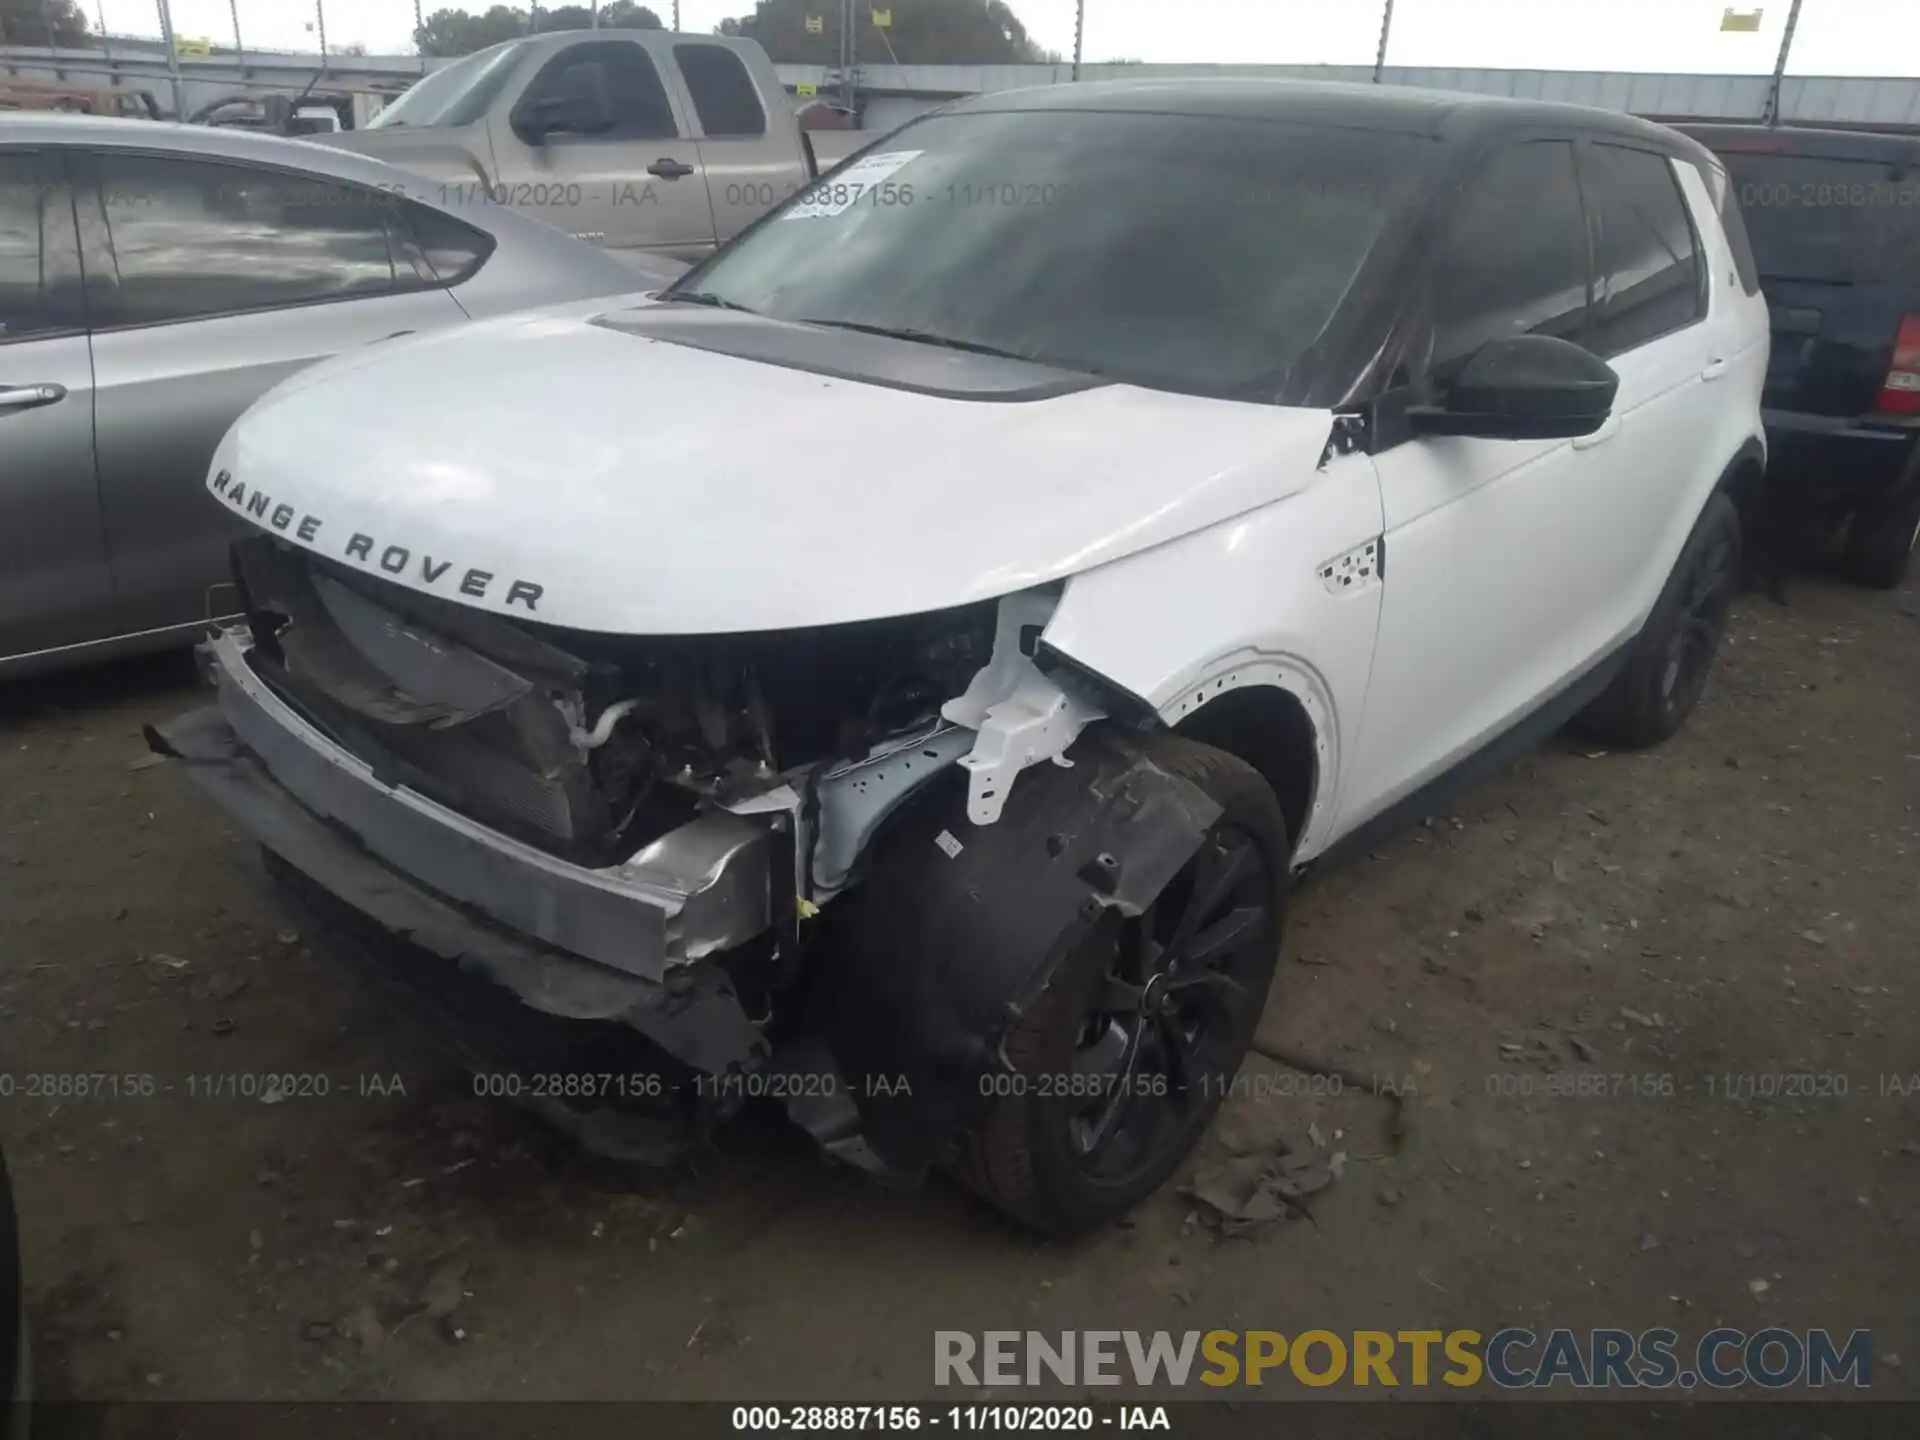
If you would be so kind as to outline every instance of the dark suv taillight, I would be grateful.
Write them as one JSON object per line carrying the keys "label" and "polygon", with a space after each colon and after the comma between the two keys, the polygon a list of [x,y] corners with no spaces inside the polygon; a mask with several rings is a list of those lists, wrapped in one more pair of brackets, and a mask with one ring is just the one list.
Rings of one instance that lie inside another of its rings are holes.
{"label": "dark suv taillight", "polygon": [[1910,313],[1903,317],[1896,337],[1891,363],[1876,405],[1878,412],[1901,414],[1920,414],[1920,313]]}

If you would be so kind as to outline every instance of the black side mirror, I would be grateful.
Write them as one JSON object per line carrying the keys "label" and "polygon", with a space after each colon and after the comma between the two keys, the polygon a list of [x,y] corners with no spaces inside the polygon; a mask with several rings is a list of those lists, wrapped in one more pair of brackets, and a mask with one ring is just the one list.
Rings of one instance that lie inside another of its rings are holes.
{"label": "black side mirror", "polygon": [[522,102],[514,118],[516,127],[535,144],[555,133],[594,134],[612,128],[614,122],[605,67],[597,61],[574,64],[561,74],[555,86]]}
{"label": "black side mirror", "polygon": [[1575,438],[1592,434],[1607,421],[1619,386],[1618,375],[1603,360],[1578,344],[1546,335],[1524,335],[1490,342],[1473,353],[1438,405],[1410,407],[1407,418],[1416,433],[1514,440]]}

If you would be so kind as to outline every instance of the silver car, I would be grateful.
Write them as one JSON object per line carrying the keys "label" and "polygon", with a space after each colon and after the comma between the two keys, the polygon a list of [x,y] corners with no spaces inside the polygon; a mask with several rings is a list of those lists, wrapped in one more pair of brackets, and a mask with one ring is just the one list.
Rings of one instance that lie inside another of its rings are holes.
{"label": "silver car", "polygon": [[0,120],[0,676],[192,640],[207,619],[233,610],[226,549],[238,523],[204,492],[205,473],[218,440],[254,398],[301,367],[358,345],[518,309],[654,289],[683,268],[671,261],[623,260],[476,196],[439,204],[438,187],[372,159],[303,142],[222,130],[88,117],[21,115]]}

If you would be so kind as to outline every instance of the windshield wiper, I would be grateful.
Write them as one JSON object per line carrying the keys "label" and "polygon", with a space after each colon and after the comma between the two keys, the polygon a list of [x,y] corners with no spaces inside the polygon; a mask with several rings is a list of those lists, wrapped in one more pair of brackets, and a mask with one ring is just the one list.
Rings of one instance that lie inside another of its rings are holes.
{"label": "windshield wiper", "polygon": [[752,314],[759,313],[748,307],[708,292],[686,291],[684,292],[670,292],[662,296],[663,300],[671,302],[683,302],[704,305]]}
{"label": "windshield wiper", "polygon": [[955,350],[1039,364],[1046,364],[1029,355],[990,345],[940,335],[910,327],[890,327],[843,320],[806,318],[795,323],[851,330],[862,333],[943,347]]}

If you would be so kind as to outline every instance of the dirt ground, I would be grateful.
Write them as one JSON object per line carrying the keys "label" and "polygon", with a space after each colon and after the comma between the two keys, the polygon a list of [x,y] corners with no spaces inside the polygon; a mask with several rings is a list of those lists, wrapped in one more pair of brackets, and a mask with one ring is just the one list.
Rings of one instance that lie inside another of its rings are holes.
{"label": "dirt ground", "polygon": [[[944,1184],[896,1194],[820,1159],[776,1125],[742,1125],[681,1171],[637,1179],[608,1173],[472,1083],[272,908],[251,851],[170,767],[144,765],[139,727],[201,702],[182,657],[0,691],[0,1126],[20,1197],[41,1394],[77,1398],[914,1398],[930,1395],[935,1328],[1366,1328],[1672,1325],[1690,1340],[1715,1323],[1874,1330],[1877,1394],[1917,1395],[1920,1183],[1920,591],[1878,596],[1808,579],[1783,607],[1746,599],[1702,708],[1683,737],[1653,754],[1602,756],[1562,739],[1428,823],[1301,886],[1263,1035],[1412,1091],[1397,1155],[1379,1099],[1242,1095],[1230,1104],[1195,1165],[1316,1133],[1349,1162],[1310,1213],[1253,1239],[1217,1239],[1172,1186],[1124,1225],[1077,1244],[1036,1244]],[[327,1096],[207,1095],[208,1076],[326,1075]],[[82,1100],[29,1096],[33,1074],[122,1076],[121,1092]],[[1816,1098],[1755,1098],[1745,1087],[1782,1074],[1829,1075]],[[1551,1074],[1622,1075],[1605,1096],[1539,1094]]]}

